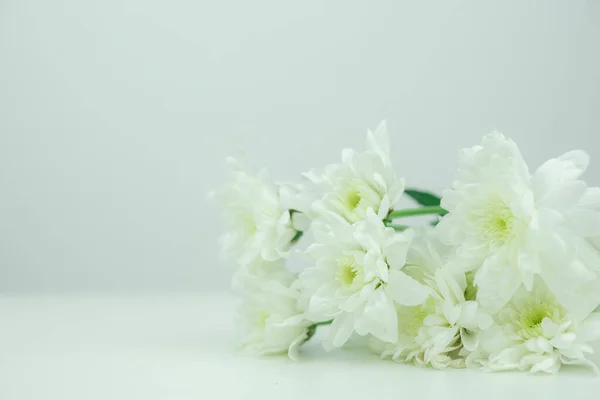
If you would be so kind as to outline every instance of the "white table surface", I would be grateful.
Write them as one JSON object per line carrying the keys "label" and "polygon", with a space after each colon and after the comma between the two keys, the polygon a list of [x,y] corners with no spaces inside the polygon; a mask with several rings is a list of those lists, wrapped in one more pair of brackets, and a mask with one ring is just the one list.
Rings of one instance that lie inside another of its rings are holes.
{"label": "white table surface", "polygon": [[[383,361],[359,349],[348,349],[326,353],[318,343],[318,335],[304,349],[302,362],[296,363],[284,357],[252,358],[235,355],[232,344],[231,300],[227,295],[91,295],[85,296],[0,296],[0,400],[49,399],[125,399],[129,400],[180,399],[303,399],[417,399],[428,398],[451,399],[600,399],[600,379],[584,370],[570,368],[554,376],[535,376],[513,373],[487,374],[461,370],[439,371]],[[600,362],[597,353],[593,360]]]}

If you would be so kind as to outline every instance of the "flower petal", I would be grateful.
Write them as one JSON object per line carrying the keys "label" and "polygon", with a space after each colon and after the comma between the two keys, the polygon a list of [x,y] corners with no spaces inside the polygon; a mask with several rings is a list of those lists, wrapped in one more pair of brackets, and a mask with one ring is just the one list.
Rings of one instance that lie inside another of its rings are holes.
{"label": "flower petal", "polygon": [[323,343],[323,345],[326,351],[330,351],[334,348],[341,347],[345,344],[352,334],[354,330],[354,319],[352,315],[347,313],[344,313],[334,318],[333,322],[329,329]]}
{"label": "flower petal", "polygon": [[499,261],[488,259],[479,270],[475,273],[474,284],[478,287],[477,299],[482,306],[491,313],[496,312],[506,304],[521,285],[521,278],[518,270],[509,264],[499,263],[496,264],[491,261]]}
{"label": "flower petal", "polygon": [[397,315],[396,310],[392,301],[388,299],[383,289],[379,288],[372,295],[365,306],[361,316],[357,318],[355,325],[356,331],[359,335],[365,335],[370,334],[379,339],[386,342],[396,342],[398,336],[397,327]]}
{"label": "flower petal", "polygon": [[401,305],[410,306],[418,305],[423,303],[431,293],[431,289],[400,271],[395,270],[391,270],[389,274],[389,281],[386,287],[386,293],[392,300]]}

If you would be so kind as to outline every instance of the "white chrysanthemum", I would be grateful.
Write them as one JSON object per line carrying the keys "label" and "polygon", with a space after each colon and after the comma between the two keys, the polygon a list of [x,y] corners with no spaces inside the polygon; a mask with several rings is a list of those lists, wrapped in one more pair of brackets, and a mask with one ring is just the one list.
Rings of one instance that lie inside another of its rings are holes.
{"label": "white chrysanthemum", "polygon": [[451,366],[458,367],[464,364],[461,355],[474,350],[477,346],[477,338],[480,330],[489,327],[492,321],[490,317],[482,311],[474,299],[475,295],[472,285],[463,272],[452,271],[444,267],[446,248],[442,245],[427,231],[422,231],[409,252],[405,272],[431,288],[431,295],[421,304],[414,306],[397,306],[398,340],[391,344],[380,344],[376,346],[383,359],[389,357],[398,362],[411,362],[440,369]]}
{"label": "white chrysanthemum", "polygon": [[386,228],[381,220],[373,211],[368,210],[365,219],[352,225],[338,215],[330,213],[327,219],[322,219],[313,225],[313,232],[316,242],[306,250],[316,261],[316,265],[304,271],[300,276],[300,280],[310,300],[306,317],[315,321],[334,320],[323,343],[326,349],[342,346],[354,332],[364,336],[370,334],[384,341],[395,342],[397,338],[397,329],[395,303],[410,305],[421,304],[429,294],[429,290],[414,279],[406,275],[402,270],[405,264],[406,255],[412,236],[412,231],[397,233],[391,228]]}
{"label": "white chrysanthemum", "polygon": [[235,289],[242,294],[237,300],[236,324],[239,345],[246,353],[265,355],[287,353],[294,360],[298,360],[298,347],[309,338],[309,327],[312,323],[304,317],[305,300],[292,282],[293,277],[275,265],[255,267],[253,271],[247,270],[237,275]]}
{"label": "white chrysanthemum", "polygon": [[318,190],[321,194],[321,198],[315,202],[312,210],[317,216],[330,211],[336,213],[351,223],[365,219],[368,208],[372,209],[381,219],[385,218],[401,196],[404,189],[404,181],[396,176],[391,164],[389,150],[389,141],[385,122],[381,122],[374,134],[368,131],[367,150],[359,153],[351,149],[345,149],[342,153],[342,163],[328,166],[323,172],[311,171],[304,175],[317,185]]}
{"label": "white chrysanthemum", "polygon": [[586,358],[585,353],[593,353],[593,349],[589,346],[589,342],[600,339],[600,313],[593,313],[582,321],[577,319],[558,303],[554,297],[539,280],[529,293],[522,286],[513,298],[495,317],[495,325],[481,335],[480,348],[466,359],[470,367],[481,367],[486,371],[496,371],[517,370],[535,372],[556,373],[563,364],[573,364],[584,365],[597,370],[596,366]]}
{"label": "white chrysanthemum", "polygon": [[302,231],[304,232],[309,230],[311,219],[311,209],[313,204],[317,199],[316,194],[311,185],[309,185],[287,182],[281,183],[279,192],[282,206],[286,209],[290,210],[291,214],[292,226],[298,231]]}
{"label": "white chrysanthemum", "polygon": [[232,280],[232,289],[234,293],[244,295],[252,294],[256,292],[260,291],[265,282],[270,281],[276,281],[289,288],[295,282],[295,277],[290,273],[285,264],[285,260],[281,259],[274,261],[268,261],[258,258],[252,262],[239,268],[235,273]]}
{"label": "white chrysanthemum", "polygon": [[292,224],[291,212],[282,202],[280,187],[272,182],[266,170],[262,170],[255,174],[250,173],[240,161],[233,158],[227,158],[232,182],[215,193],[218,200],[224,211],[224,216],[229,230],[221,239],[222,251],[227,255],[233,256],[240,264],[245,265],[251,263],[259,257],[268,261],[275,261],[287,255],[292,241],[297,233]]}
{"label": "white chrysanthemum", "polygon": [[583,151],[574,151],[544,163],[534,174],[530,173],[515,143],[498,132],[484,136],[482,145],[463,150],[457,177],[452,188],[444,193],[441,206],[450,212],[438,224],[439,234],[447,244],[457,246],[457,258],[454,264],[467,268],[476,266],[475,283],[478,287],[478,301],[492,312],[502,307],[522,284],[530,290],[535,276],[540,275],[559,301],[572,312],[585,316],[600,303],[600,256],[585,238],[600,235],[600,189],[587,187],[579,178],[588,165],[588,157]]}

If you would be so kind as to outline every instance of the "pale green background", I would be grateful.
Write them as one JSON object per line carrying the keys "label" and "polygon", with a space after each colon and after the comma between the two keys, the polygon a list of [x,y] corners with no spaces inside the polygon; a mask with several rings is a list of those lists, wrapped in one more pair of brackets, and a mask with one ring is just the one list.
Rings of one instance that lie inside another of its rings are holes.
{"label": "pale green background", "polygon": [[273,168],[277,177],[292,179],[303,170],[337,160],[342,146],[362,146],[364,131],[384,117],[389,121],[397,170],[406,176],[409,184],[439,190],[451,183],[458,148],[475,144],[489,130],[497,127],[517,140],[532,166],[572,148],[584,148],[594,159],[587,177],[591,184],[600,185],[600,1],[402,1],[300,0],[151,1],[1,0],[0,5],[0,292],[111,291],[196,291],[226,288],[230,272],[218,264],[215,246],[217,219],[204,194],[223,180],[222,158],[245,149],[250,159]]}

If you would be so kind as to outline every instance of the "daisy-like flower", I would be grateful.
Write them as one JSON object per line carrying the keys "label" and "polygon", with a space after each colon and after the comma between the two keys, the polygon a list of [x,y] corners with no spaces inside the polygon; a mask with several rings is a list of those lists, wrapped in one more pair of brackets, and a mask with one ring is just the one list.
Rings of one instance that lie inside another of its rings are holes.
{"label": "daisy-like flower", "polygon": [[401,271],[405,264],[407,251],[413,235],[412,231],[397,233],[391,228],[386,228],[380,218],[372,210],[368,210],[363,220],[351,225],[336,213],[329,213],[326,219],[320,219],[312,227],[316,242],[307,249],[307,253],[316,260],[316,265],[304,271],[300,276],[300,281],[310,300],[306,314],[309,319],[319,322],[334,319],[325,339],[324,346],[327,350],[344,345],[354,331],[362,336],[370,334],[384,341],[393,342],[397,341],[397,327],[395,303],[409,305],[421,304],[429,294],[429,289]]}
{"label": "daisy-like flower", "polygon": [[476,301],[473,287],[463,272],[447,269],[444,265],[448,249],[439,243],[431,232],[422,231],[409,252],[405,272],[432,289],[430,296],[421,304],[414,306],[397,305],[398,340],[394,343],[380,344],[375,347],[382,358],[390,358],[399,362],[413,362],[419,365],[430,366],[440,369],[448,367],[459,367],[465,365],[462,356],[476,349],[478,340],[478,333],[492,324],[492,318],[483,312]]}
{"label": "daisy-like flower", "polygon": [[561,305],[540,281],[536,280],[534,288],[528,292],[522,286],[510,302],[494,317],[495,324],[481,335],[481,342],[478,350],[466,358],[469,365],[475,367],[481,366],[484,371],[497,371],[516,370],[533,372],[556,373],[563,364],[574,364],[587,366],[597,371],[597,367],[590,361],[586,359],[586,353],[594,353],[588,342],[600,339],[600,313],[593,313],[583,320],[576,318]]}
{"label": "daisy-like flower", "polygon": [[[217,200],[224,211],[223,215],[229,231],[222,236],[221,241],[222,252],[226,255],[231,256],[240,264],[247,265],[259,258],[269,261],[274,261],[287,256],[293,240],[298,233],[292,223],[292,213],[282,202],[281,187],[273,183],[265,169],[261,170],[255,174],[250,172],[248,168],[235,158],[227,158],[231,180],[229,184],[214,193]],[[289,189],[285,190],[285,197],[289,198]]]}
{"label": "daisy-like flower", "polygon": [[444,193],[441,206],[450,212],[438,224],[439,234],[447,244],[456,246],[456,258],[452,264],[466,269],[475,267],[475,284],[478,288],[478,301],[492,313],[507,303],[521,285],[531,290],[535,276],[540,275],[559,302],[572,312],[582,316],[589,314],[600,302],[600,280],[597,275],[600,268],[600,256],[585,237],[600,235],[600,188],[589,188],[579,178],[588,165],[588,157],[583,151],[573,151],[548,161],[531,175],[515,143],[498,132],[484,136],[481,146],[463,150],[457,176],[452,188]]}
{"label": "daisy-like flower", "polygon": [[239,347],[245,352],[251,354],[269,355],[287,353],[291,359],[298,360],[298,347],[307,340],[311,333],[309,328],[312,323],[304,317],[304,310],[306,302],[301,293],[293,283],[294,279],[286,270],[275,265],[256,267],[251,270],[246,269],[236,275],[236,284],[233,289],[242,295],[237,299],[236,320]]}
{"label": "daisy-like flower", "polygon": [[255,292],[260,292],[265,282],[274,281],[278,282],[286,287],[290,287],[295,282],[295,276],[289,272],[285,264],[285,260],[281,259],[274,261],[267,261],[261,258],[257,258],[249,264],[241,267],[234,273],[232,281],[232,288],[233,292],[239,295],[251,295]]}
{"label": "daisy-like flower", "polygon": [[351,223],[366,219],[367,210],[373,209],[380,219],[385,218],[403,193],[404,187],[404,181],[396,176],[390,161],[389,140],[385,122],[381,122],[375,132],[368,131],[367,144],[367,150],[360,153],[350,149],[345,149],[342,153],[342,163],[330,165],[320,172],[314,170],[304,175],[316,185],[321,197],[313,205],[312,211],[316,216],[332,212],[336,213]]}

